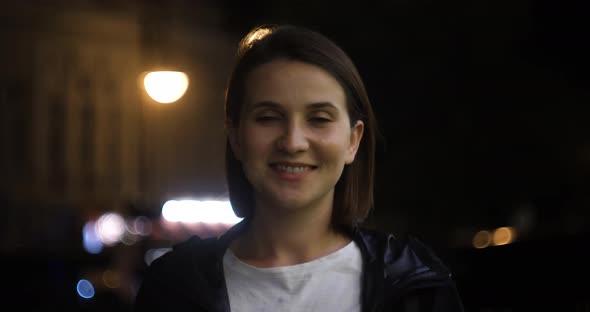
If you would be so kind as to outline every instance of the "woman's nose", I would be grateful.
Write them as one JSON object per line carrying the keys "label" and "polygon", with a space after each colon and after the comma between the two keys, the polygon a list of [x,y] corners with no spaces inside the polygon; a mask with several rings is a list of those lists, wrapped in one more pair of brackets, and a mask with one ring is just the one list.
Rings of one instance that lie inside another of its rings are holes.
{"label": "woman's nose", "polygon": [[286,126],[284,131],[282,135],[278,141],[278,145],[279,149],[291,154],[299,153],[308,149],[309,144],[304,127],[293,122]]}

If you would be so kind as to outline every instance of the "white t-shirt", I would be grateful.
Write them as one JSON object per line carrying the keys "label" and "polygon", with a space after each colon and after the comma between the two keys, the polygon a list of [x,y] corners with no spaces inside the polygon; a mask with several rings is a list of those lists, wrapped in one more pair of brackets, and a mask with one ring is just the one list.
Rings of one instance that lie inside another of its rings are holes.
{"label": "white t-shirt", "polygon": [[361,295],[362,257],[360,248],[352,241],[346,246],[331,254],[306,263],[289,266],[266,268],[257,268],[243,262],[236,258],[232,251],[228,247],[223,259],[223,264],[231,311],[246,312],[252,311],[261,312],[304,311],[329,311],[356,312],[361,311]]}

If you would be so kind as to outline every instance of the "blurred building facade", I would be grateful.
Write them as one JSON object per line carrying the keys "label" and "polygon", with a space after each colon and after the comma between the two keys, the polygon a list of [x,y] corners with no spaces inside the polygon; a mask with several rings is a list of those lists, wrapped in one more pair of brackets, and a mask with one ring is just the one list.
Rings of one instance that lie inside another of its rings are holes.
{"label": "blurred building facade", "polygon": [[[3,47],[0,51],[0,60],[3,72],[0,82],[0,167],[3,178],[0,184],[0,204],[7,215],[2,223],[0,250],[7,253],[71,247],[62,240],[80,240],[80,236],[69,238],[70,230],[81,229],[80,223],[103,211],[118,211],[124,213],[156,214],[162,201],[170,197],[223,193],[222,169],[223,133],[223,89],[233,51],[232,38],[216,26],[221,17],[214,7],[163,3],[138,1],[113,2],[85,1],[74,4],[68,1],[24,2],[5,4],[0,13],[0,37]],[[190,78],[189,91],[179,102],[163,106],[148,98],[140,83],[142,73],[156,69],[172,69],[186,71]],[[54,228],[60,222],[67,222],[62,228]]]}

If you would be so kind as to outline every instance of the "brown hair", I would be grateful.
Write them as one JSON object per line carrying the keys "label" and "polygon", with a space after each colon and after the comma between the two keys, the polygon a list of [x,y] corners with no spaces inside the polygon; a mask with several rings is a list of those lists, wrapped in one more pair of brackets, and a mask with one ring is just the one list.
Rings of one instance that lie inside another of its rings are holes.
{"label": "brown hair", "polygon": [[[250,72],[255,68],[278,58],[284,58],[312,64],[323,68],[338,80],[346,94],[351,127],[360,119],[364,124],[364,133],[354,161],[345,167],[341,177],[335,186],[334,205],[331,222],[336,226],[349,226],[362,222],[367,216],[373,205],[373,195],[376,122],[363,82],[355,66],[347,54],[331,40],[315,31],[292,25],[263,25],[253,28],[241,41],[238,51],[237,60],[226,90],[225,109],[227,127],[235,128],[239,125],[243,100],[245,82]],[[226,145],[226,175],[231,205],[237,216],[247,218],[253,216],[254,204],[254,192],[244,173],[242,166],[233,153],[228,141]]]}

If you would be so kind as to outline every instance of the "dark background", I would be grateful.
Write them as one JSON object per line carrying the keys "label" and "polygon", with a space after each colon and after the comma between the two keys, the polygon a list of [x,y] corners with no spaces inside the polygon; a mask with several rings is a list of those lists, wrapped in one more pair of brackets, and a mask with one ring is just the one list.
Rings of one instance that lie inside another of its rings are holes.
{"label": "dark background", "polygon": [[[590,6],[584,1],[384,1],[349,4],[327,1],[288,6],[271,1],[261,1],[249,11],[254,20],[242,20],[232,27],[266,22],[265,13],[272,12],[273,21],[299,23],[318,29],[342,45],[356,62],[365,80],[384,138],[378,154],[376,204],[372,222],[397,233],[417,235],[434,246],[453,270],[468,310],[528,311],[550,306],[561,311],[589,308],[590,290],[583,282],[588,276],[586,255],[590,198],[590,178],[589,61]],[[485,229],[518,224],[522,227],[520,240],[510,245],[479,250],[450,243],[448,237],[461,234],[461,229]]]}
{"label": "dark background", "polygon": [[[384,138],[378,155],[377,212],[392,209],[407,212],[411,228],[429,231],[468,224],[498,226],[507,224],[518,207],[533,205],[539,227],[566,233],[567,215],[583,216],[588,204],[589,125],[587,121],[588,79],[588,5],[580,1],[517,1],[513,2],[483,1],[408,2],[394,1],[360,5],[344,5],[329,1],[288,6],[272,1],[261,1],[246,12],[254,18],[231,24],[236,30],[267,21],[298,23],[320,30],[342,45],[356,62],[366,82]],[[244,10],[233,11],[238,21]]]}
{"label": "dark background", "polygon": [[[262,23],[292,23],[318,30],[340,44],[356,63],[364,80],[376,113],[382,135],[377,155],[376,206],[367,223],[401,235],[413,234],[433,247],[453,271],[468,311],[530,311],[549,306],[558,311],[585,311],[590,308],[588,255],[590,188],[589,56],[590,5],[583,1],[372,1],[351,3],[340,1],[152,1],[125,5],[114,1],[98,2],[87,1],[76,5],[105,14],[119,14],[139,7],[149,18],[142,21],[142,37],[146,46],[158,46],[160,36],[175,19],[187,21],[198,31],[195,19],[203,19],[202,7],[215,7],[217,16],[208,25],[231,39],[233,45],[252,27]],[[35,301],[34,307],[54,305],[83,310],[128,310],[128,302],[115,293],[103,292],[91,301],[78,298],[70,285],[80,277],[78,267],[102,266],[117,257],[123,247],[115,247],[99,255],[46,250],[9,253],[4,270],[15,276],[13,284],[6,284],[8,297],[26,306]],[[477,249],[470,244],[474,232],[511,225],[519,231],[513,244]],[[75,209],[57,213],[53,220],[80,236],[82,218]],[[157,205],[141,200],[130,213],[158,216]],[[56,244],[78,244],[79,237],[64,237],[46,238]],[[55,7],[68,7],[72,3],[65,1],[43,1]],[[10,194],[5,194],[8,216],[18,214],[10,204]],[[140,260],[135,268],[139,281],[144,265]]]}

